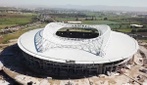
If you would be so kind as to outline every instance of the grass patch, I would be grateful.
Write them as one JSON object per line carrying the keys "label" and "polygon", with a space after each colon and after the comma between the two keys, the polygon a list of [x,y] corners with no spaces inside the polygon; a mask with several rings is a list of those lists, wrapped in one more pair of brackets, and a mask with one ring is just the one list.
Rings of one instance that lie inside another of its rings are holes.
{"label": "grass patch", "polygon": [[17,39],[18,38],[24,33],[31,30],[44,27],[46,24],[46,23],[42,24],[38,25],[40,26],[34,26],[22,29],[13,33],[3,35],[3,39],[1,41],[0,39],[0,43],[4,43],[2,44],[8,43],[9,40],[13,39]]}
{"label": "grass patch", "polygon": [[17,38],[22,34],[28,30],[20,30],[16,32],[10,34],[4,35],[2,41],[0,41],[0,43],[9,43],[7,42],[11,39],[16,39]]}
{"label": "grass patch", "polygon": [[124,29],[120,28],[122,29],[113,29],[115,30],[126,33],[128,33],[132,31],[132,29],[128,28],[122,28]]}
{"label": "grass patch", "polygon": [[77,19],[73,17],[62,18],[60,17],[56,17],[55,20],[58,21],[62,22],[63,21],[75,21]]}
{"label": "grass patch", "polygon": [[107,20],[92,20],[94,21],[90,20],[88,21],[83,21],[84,24],[118,24],[118,22],[111,21]]}
{"label": "grass patch", "polygon": [[2,15],[1,13],[0,20],[0,29],[11,26],[22,25],[29,23],[33,21],[33,17],[34,18],[37,16],[34,14],[30,15],[32,14],[14,14],[16,15],[12,14],[4,14]]}

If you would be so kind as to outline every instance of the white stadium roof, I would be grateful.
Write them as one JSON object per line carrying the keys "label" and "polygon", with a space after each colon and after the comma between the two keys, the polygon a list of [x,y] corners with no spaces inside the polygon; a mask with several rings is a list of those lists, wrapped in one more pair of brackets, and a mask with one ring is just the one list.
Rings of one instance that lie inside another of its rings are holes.
{"label": "white stadium roof", "polygon": [[[40,59],[51,61],[66,63],[66,61],[75,61],[75,63],[80,64],[102,63],[106,63],[113,62],[129,58],[138,50],[138,44],[136,40],[135,40],[131,37],[125,34],[117,32],[111,31],[110,27],[106,25],[92,25],[68,24],[53,22],[55,23],[50,23],[44,28],[42,28],[30,31],[23,34],[18,40],[18,44],[21,49],[25,52],[31,55]],[[60,29],[64,27],[80,27],[84,29],[85,28],[93,28],[98,30],[100,35],[98,37],[90,39],[79,39],[59,37],[55,33]]]}

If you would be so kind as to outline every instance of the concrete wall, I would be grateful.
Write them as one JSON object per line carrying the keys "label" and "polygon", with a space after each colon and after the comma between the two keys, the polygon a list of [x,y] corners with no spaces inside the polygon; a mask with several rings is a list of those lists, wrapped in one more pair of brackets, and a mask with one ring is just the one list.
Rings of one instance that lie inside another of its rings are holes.
{"label": "concrete wall", "polygon": [[57,78],[63,77],[66,78],[70,77],[74,78],[81,77],[87,77],[92,75],[96,75],[104,73],[105,75],[107,72],[108,71],[116,71],[117,67],[125,65],[128,61],[129,59],[122,60],[111,63],[99,64],[77,64],[61,63],[49,61],[39,59],[27,54],[23,52],[23,54],[26,60],[26,65],[33,71],[42,75],[51,76]]}

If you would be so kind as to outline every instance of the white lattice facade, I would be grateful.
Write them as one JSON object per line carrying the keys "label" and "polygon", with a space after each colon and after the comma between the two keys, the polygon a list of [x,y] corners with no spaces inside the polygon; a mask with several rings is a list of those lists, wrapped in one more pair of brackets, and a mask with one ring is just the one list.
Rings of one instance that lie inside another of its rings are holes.
{"label": "white lattice facade", "polygon": [[[105,26],[105,29],[103,26],[95,25],[91,26],[93,25],[78,25],[80,24],[75,25],[71,24],[57,23],[50,23],[52,24],[48,24],[45,28],[45,29],[40,31],[36,33],[35,37],[35,41],[36,49],[38,52],[43,52],[47,50],[49,50],[55,48],[70,48],[83,50],[89,52],[93,54],[102,56],[104,55],[104,51],[103,51],[110,37],[111,30],[110,30],[109,26]],[[57,36],[56,33],[59,29],[63,28],[64,27],[68,27],[70,29],[72,27],[78,28],[79,27],[84,29],[89,28],[93,28],[98,30],[100,35],[99,37],[92,39],[87,39],[71,38],[65,38]],[[47,36],[49,37],[46,37]]]}

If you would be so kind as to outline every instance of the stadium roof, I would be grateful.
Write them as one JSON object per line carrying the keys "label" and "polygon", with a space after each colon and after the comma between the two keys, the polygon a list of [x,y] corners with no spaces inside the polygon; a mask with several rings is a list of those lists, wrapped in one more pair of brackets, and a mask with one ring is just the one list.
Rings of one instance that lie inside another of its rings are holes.
{"label": "stadium roof", "polygon": [[[68,61],[73,61],[77,64],[82,64],[101,63],[106,63],[113,62],[125,59],[131,58],[131,57],[138,49],[138,44],[136,40],[129,36],[125,34],[113,31],[111,31],[110,27],[106,25],[91,25],[71,24],[57,23],[53,22],[55,23],[50,23],[44,28],[42,28],[30,31],[23,34],[18,40],[18,44],[21,49],[25,52],[33,56],[41,59],[46,60],[52,61],[65,63]],[[98,30],[100,35],[100,36],[90,39],[84,39],[68,38],[58,37],[55,33],[60,29],[64,27],[80,27],[84,29],[87,28],[93,28]]]}

